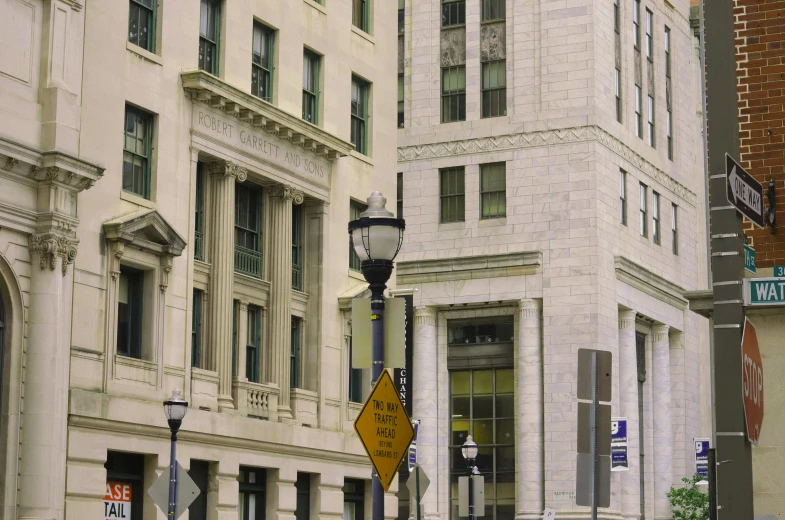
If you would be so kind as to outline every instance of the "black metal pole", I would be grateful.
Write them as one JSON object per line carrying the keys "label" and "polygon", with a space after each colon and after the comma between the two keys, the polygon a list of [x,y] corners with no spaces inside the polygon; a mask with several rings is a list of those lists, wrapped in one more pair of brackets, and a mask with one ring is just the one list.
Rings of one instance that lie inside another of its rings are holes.
{"label": "black metal pole", "polygon": [[716,463],[716,453],[714,448],[710,448],[708,451],[708,473],[707,477],[708,483],[709,511],[709,520],[717,520],[718,510],[717,506],[716,471],[717,466]]}
{"label": "black metal pole", "polygon": [[[385,303],[383,294],[392,269],[392,261],[380,266],[380,262],[371,260],[363,262],[362,269],[366,279],[370,282],[371,298],[372,363],[372,385],[376,383],[384,369],[384,315]],[[374,470],[372,485],[372,520],[384,520],[384,490],[378,475]]]}
{"label": "black metal pole", "polygon": [[473,461],[471,461],[469,469],[469,520],[475,520],[476,518],[474,507],[474,479],[473,472],[474,470]]}
{"label": "black metal pole", "polygon": [[590,442],[591,460],[591,476],[592,490],[591,513],[591,520],[597,520],[598,498],[599,489],[598,466],[598,442],[599,438],[598,429],[599,416],[598,381],[598,354],[595,350],[592,354],[592,378],[591,383],[592,391],[591,416],[591,438]]}
{"label": "black metal pole", "polygon": [[174,520],[176,513],[177,487],[177,473],[176,450],[177,432],[179,428],[179,424],[175,425],[171,424],[175,421],[170,421],[171,435],[170,468],[169,466],[169,487],[168,510],[167,516],[168,520]]}

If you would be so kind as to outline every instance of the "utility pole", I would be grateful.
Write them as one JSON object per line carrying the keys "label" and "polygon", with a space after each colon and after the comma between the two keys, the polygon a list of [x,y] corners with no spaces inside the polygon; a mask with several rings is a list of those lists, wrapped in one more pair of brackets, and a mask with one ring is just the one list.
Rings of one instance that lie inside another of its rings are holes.
{"label": "utility pole", "polygon": [[742,286],[743,272],[743,236],[742,217],[728,199],[726,189],[726,154],[739,161],[739,128],[733,0],[702,0],[704,60],[709,176],[711,259],[713,302],[713,336],[714,340],[713,371],[714,414],[716,459],[729,462],[717,468],[717,520],[753,520],[753,500],[751,446],[746,434],[742,390],[742,357],[741,350],[742,328],[745,317]]}

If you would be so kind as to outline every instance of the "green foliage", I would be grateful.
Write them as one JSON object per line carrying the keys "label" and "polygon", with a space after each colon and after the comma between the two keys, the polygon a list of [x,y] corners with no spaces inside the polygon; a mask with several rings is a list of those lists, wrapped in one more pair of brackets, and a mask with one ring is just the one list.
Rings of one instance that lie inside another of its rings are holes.
{"label": "green foliage", "polygon": [[695,474],[692,478],[682,478],[685,487],[676,488],[672,487],[667,495],[671,506],[674,520],[709,520],[709,500],[708,495],[701,490],[695,485],[703,479],[699,474]]}

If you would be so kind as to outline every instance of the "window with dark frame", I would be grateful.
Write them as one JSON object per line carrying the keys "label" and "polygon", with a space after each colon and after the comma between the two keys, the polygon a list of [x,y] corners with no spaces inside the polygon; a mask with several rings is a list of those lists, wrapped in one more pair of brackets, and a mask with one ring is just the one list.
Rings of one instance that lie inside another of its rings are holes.
{"label": "window with dark frame", "polygon": [[247,310],[247,330],[246,353],[246,377],[249,382],[260,383],[261,341],[261,308],[254,305],[248,305]]}
{"label": "window with dark frame", "polygon": [[660,245],[661,241],[660,214],[660,195],[655,191],[653,192],[652,207],[653,228],[652,233],[653,237],[653,241],[656,245]]}
{"label": "window with dark frame", "polygon": [[273,99],[273,55],[275,31],[255,20],[253,26],[252,66],[251,91],[253,95],[271,103]]}
{"label": "window with dark frame", "polygon": [[641,41],[640,22],[640,7],[641,5],[640,0],[633,0],[633,39],[634,47],[639,50]]}
{"label": "window with dark frame", "polygon": [[480,165],[480,205],[481,209],[480,214],[480,219],[500,218],[506,216],[506,163],[495,163],[491,164]]}
{"label": "window with dark frame", "polygon": [[362,388],[362,382],[363,370],[359,368],[352,368],[352,337],[348,335],[349,349],[349,353],[348,357],[349,361],[349,374],[348,381],[349,385],[348,392],[348,398],[349,402],[358,403],[363,403]]}
{"label": "window with dark frame", "polygon": [[667,155],[669,160],[673,160],[673,130],[672,107],[672,90],[671,67],[671,32],[669,27],[665,26],[664,36],[665,56],[666,86],[666,124],[667,146]]}
{"label": "window with dark frame", "polygon": [[482,77],[481,86],[481,117],[485,118],[502,116],[506,115],[506,60],[498,60],[482,63],[481,70]]}
{"label": "window with dark frame", "polygon": [[461,222],[465,220],[465,174],[464,167],[440,169],[440,223]]}
{"label": "window with dark frame", "polygon": [[117,355],[138,359],[142,358],[143,317],[144,311],[144,271],[121,265],[119,276],[117,322]]}
{"label": "window with dark frame", "polygon": [[199,493],[188,508],[189,516],[189,520],[207,520],[207,497],[209,490],[209,467],[210,463],[206,461],[191,459],[190,468],[187,472],[199,490]]}
{"label": "window with dark frame", "polygon": [[636,134],[639,138],[643,139],[642,114],[642,91],[640,86],[636,84],[635,87],[635,96]]}
{"label": "window with dark frame", "polygon": [[618,122],[622,122],[622,110],[621,87],[621,56],[620,39],[621,27],[620,0],[614,0],[614,34],[615,40],[614,44],[615,56],[615,73],[616,119]]}
{"label": "window with dark frame", "polygon": [[232,379],[238,376],[237,367],[237,355],[239,342],[238,333],[239,325],[238,321],[239,315],[239,300],[232,300],[232,357],[231,361],[232,371]]}
{"label": "window with dark frame", "polygon": [[404,34],[405,30],[405,0],[398,0],[398,30],[399,34]]}
{"label": "window with dark frame", "polygon": [[204,261],[204,230],[205,226],[204,182],[204,163],[197,163],[196,188],[195,220],[194,241],[194,259]]}
{"label": "window with dark frame", "polygon": [[192,341],[191,366],[197,368],[201,368],[202,344],[202,328],[204,291],[198,289],[194,289],[192,303]]}
{"label": "window with dark frame", "polygon": [[355,146],[355,150],[361,154],[368,155],[368,108],[369,84],[356,76],[352,76],[351,93],[351,141]]}
{"label": "window with dark frame", "polygon": [[292,289],[302,291],[303,287],[303,235],[302,212],[302,206],[293,204],[292,209]]}
{"label": "window with dark frame", "polygon": [[646,56],[649,61],[653,60],[653,37],[652,30],[653,18],[653,14],[647,7],[646,12],[646,17],[645,21],[646,25],[645,29],[646,33],[646,46],[645,44],[646,52]]}
{"label": "window with dark frame", "polygon": [[303,55],[303,87],[302,110],[302,118],[307,121],[313,124],[318,124],[319,96],[319,72],[321,57],[313,52],[306,49]]}
{"label": "window with dark frame", "polygon": [[671,209],[671,216],[672,238],[672,250],[674,255],[679,255],[679,248],[678,244],[679,240],[678,233],[678,208],[676,204],[672,204]]}
{"label": "window with dark frame", "polygon": [[370,0],[352,0],[352,24],[362,31],[370,34]]}
{"label": "window with dark frame", "polygon": [[405,218],[403,216],[403,173],[398,171],[397,176],[396,188],[397,198],[397,210],[396,217],[399,219]]}
{"label": "window with dark frame", "polygon": [[442,28],[455,26],[465,25],[466,11],[465,0],[442,0]]}
{"label": "window with dark frame", "polygon": [[405,124],[404,117],[405,106],[404,101],[405,101],[404,74],[398,74],[397,103],[397,120],[398,128],[404,128]]}
{"label": "window with dark frame", "polygon": [[442,109],[441,119],[442,123],[461,121],[466,120],[466,89],[465,66],[450,67],[442,68]]}
{"label": "window with dark frame", "polygon": [[295,484],[296,492],[296,501],[295,520],[310,520],[310,498],[311,474],[308,473],[298,472]]}
{"label": "window with dark frame", "polygon": [[647,186],[641,183],[640,186],[640,232],[641,236],[646,237],[648,236],[647,221],[648,216],[647,213]]}
{"label": "window with dark frame", "polygon": [[503,20],[506,18],[506,4],[505,0],[481,0],[481,21],[484,22]]}
{"label": "window with dark frame", "polygon": [[365,496],[365,481],[357,479],[345,479],[343,488],[342,488],[344,500],[343,516],[343,520],[364,520],[365,516],[365,508],[364,504]]}
{"label": "window with dark frame", "polygon": [[201,0],[200,15],[199,60],[199,69],[217,76],[219,72],[218,66],[219,62],[220,28],[220,0]]}
{"label": "window with dark frame", "polygon": [[[350,199],[350,210],[349,221],[360,219],[360,214],[367,210],[367,205]],[[349,242],[349,268],[355,271],[360,271],[361,267],[361,261],[354,250],[352,240],[350,235]]]}
{"label": "window with dark frame", "polygon": [[298,317],[291,317],[291,340],[290,363],[290,388],[300,388],[302,383],[301,378],[301,352],[302,330],[302,319]]}
{"label": "window with dark frame", "polygon": [[130,484],[131,488],[130,520],[143,520],[143,509],[145,489],[148,487],[144,481],[144,473],[145,455],[125,452],[107,451],[107,459],[104,465],[106,472],[106,483]]}
{"label": "window with dark frame", "polygon": [[259,278],[262,270],[261,233],[261,188],[249,182],[235,184],[235,271]]}
{"label": "window with dark frame", "polygon": [[122,190],[150,200],[153,115],[127,105],[125,111],[124,141]]}
{"label": "window with dark frame", "polygon": [[620,170],[620,223],[625,226],[627,226],[627,200],[626,196],[627,188],[627,174],[624,170]]}
{"label": "window with dark frame", "polygon": [[239,472],[239,494],[237,510],[238,512],[237,520],[264,520],[266,511],[266,470],[262,468],[253,468],[241,466]]}
{"label": "window with dark frame", "polygon": [[155,52],[156,28],[156,0],[129,0],[129,14],[128,41],[133,44],[152,53]]}
{"label": "window with dark frame", "polygon": [[655,127],[655,112],[654,99],[652,95],[648,95],[648,143],[651,147],[655,147],[656,142]]}

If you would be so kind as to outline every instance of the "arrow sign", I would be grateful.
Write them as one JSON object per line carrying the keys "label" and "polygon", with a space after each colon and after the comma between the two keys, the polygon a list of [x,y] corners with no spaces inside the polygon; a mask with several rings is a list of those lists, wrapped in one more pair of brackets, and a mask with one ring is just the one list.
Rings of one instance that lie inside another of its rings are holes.
{"label": "arrow sign", "polygon": [[730,203],[740,212],[751,221],[761,228],[765,226],[763,203],[763,190],[762,185],[747,172],[726,153],[726,187],[727,197]]}

